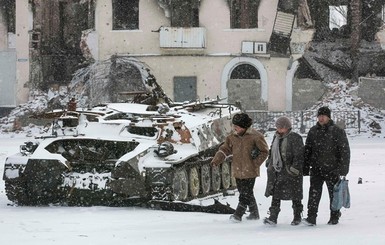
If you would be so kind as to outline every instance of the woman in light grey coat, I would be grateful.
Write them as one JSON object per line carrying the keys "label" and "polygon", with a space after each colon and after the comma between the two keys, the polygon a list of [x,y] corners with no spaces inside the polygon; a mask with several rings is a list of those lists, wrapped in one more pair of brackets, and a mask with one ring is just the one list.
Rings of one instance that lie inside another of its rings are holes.
{"label": "woman in light grey coat", "polygon": [[276,225],[280,207],[281,200],[292,200],[292,205],[294,213],[294,218],[291,224],[294,225],[298,225],[301,221],[301,214],[303,210],[303,206],[301,201],[303,198],[303,176],[302,172],[304,159],[304,144],[301,136],[291,130],[291,121],[286,117],[279,117],[276,122],[276,126],[277,130],[274,136],[272,143],[268,160],[266,161],[267,171],[267,185],[265,195],[267,197],[272,196],[271,208],[269,208],[270,216],[264,220],[264,224]]}

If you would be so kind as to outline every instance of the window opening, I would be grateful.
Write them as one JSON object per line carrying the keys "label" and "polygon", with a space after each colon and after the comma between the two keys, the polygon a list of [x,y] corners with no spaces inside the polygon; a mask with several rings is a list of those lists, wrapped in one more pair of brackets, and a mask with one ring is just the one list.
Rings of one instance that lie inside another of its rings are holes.
{"label": "window opening", "polygon": [[382,13],[381,11],[382,15],[381,16],[383,24],[385,23],[385,3],[382,7]]}
{"label": "window opening", "polygon": [[260,79],[260,75],[257,69],[253,66],[249,64],[243,64],[238,66],[232,71],[230,79]]}
{"label": "window opening", "polygon": [[15,0],[4,0],[2,4],[0,4],[0,5],[2,8],[0,11],[2,11],[2,13],[6,21],[7,27],[7,32],[15,33],[16,25],[16,4]]}
{"label": "window opening", "polygon": [[173,2],[172,0],[171,11],[171,26],[174,27],[199,27],[199,0],[174,0]]}
{"label": "window opening", "polygon": [[347,15],[348,7],[345,5],[342,5],[338,6],[329,6],[329,26],[330,30],[332,30],[336,28],[339,29],[343,26],[347,24]]}
{"label": "window opening", "polygon": [[139,0],[113,0],[113,30],[135,30],[139,29]]}
{"label": "window opening", "polygon": [[231,28],[236,29],[241,29],[258,28],[258,11],[260,0],[233,0],[231,1],[230,10],[230,14]]}
{"label": "window opening", "polygon": [[265,51],[265,45],[263,44],[257,44],[257,52],[260,52],[258,53],[263,52]]}
{"label": "window opening", "polygon": [[132,134],[144,136],[149,137],[153,137],[157,134],[158,130],[156,128],[152,127],[136,127],[128,126],[127,129],[128,132]]}
{"label": "window opening", "polygon": [[117,113],[106,117],[104,120],[108,121],[111,120],[129,120],[133,117],[125,113]]}

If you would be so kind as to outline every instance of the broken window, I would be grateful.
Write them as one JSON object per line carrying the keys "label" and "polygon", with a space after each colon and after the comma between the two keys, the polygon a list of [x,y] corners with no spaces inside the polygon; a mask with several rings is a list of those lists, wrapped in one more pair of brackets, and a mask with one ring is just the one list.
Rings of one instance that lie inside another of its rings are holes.
{"label": "broken window", "polygon": [[199,27],[199,0],[174,0],[171,4],[171,26],[174,27]]}
{"label": "broken window", "polygon": [[290,13],[286,13],[281,11],[277,11],[272,33],[270,37],[270,41],[269,46],[270,53],[275,52],[285,55],[286,55],[288,51],[291,53],[290,47],[291,35],[292,32],[295,19],[295,15],[294,15]]}
{"label": "broken window", "polygon": [[114,0],[112,1],[113,7],[113,30],[135,30],[139,29],[139,0]]}
{"label": "broken window", "polygon": [[297,25],[302,28],[310,28],[313,26],[313,22],[310,11],[309,6],[307,0],[299,0],[298,10],[297,21]]}
{"label": "broken window", "polygon": [[258,11],[260,0],[231,0],[230,9],[230,16],[231,28],[234,29],[241,29],[258,28]]}
{"label": "broken window", "polygon": [[329,26],[330,30],[333,30],[335,28],[339,29],[341,27],[347,24],[347,14],[348,8],[346,5],[343,5],[339,6],[329,6]]}

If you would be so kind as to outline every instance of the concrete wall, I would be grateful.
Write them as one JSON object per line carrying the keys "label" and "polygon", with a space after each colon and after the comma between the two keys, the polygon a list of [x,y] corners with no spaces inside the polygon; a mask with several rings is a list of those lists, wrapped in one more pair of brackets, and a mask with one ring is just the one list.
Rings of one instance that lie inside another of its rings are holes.
{"label": "concrete wall", "polygon": [[228,102],[233,103],[240,102],[243,110],[252,110],[258,108],[262,110],[266,110],[267,108],[266,104],[261,99],[261,79],[230,79],[227,84],[228,90]]}
{"label": "concrete wall", "polygon": [[364,102],[369,104],[374,107],[384,110],[385,108],[385,78],[383,77],[371,78],[365,77],[361,77],[359,80],[359,84],[358,95],[363,101]]}
{"label": "concrete wall", "polygon": [[312,107],[317,101],[321,100],[322,96],[326,93],[327,90],[320,81],[316,80],[308,79],[299,79],[295,78],[293,81],[292,108],[293,111],[310,109],[308,108]]}
{"label": "concrete wall", "polygon": [[290,60],[289,63],[286,79],[286,86],[285,90],[286,98],[286,111],[291,111],[304,110],[309,108],[322,98],[322,97],[327,91],[327,89],[321,81],[308,78],[304,79],[297,78],[296,74],[299,64],[299,60]]}

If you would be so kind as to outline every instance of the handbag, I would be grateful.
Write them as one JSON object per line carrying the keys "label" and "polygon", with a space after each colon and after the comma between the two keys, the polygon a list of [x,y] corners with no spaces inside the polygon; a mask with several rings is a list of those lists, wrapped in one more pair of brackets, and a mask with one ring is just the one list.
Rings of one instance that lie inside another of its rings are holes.
{"label": "handbag", "polygon": [[331,209],[334,211],[338,211],[339,210],[343,207],[348,208],[350,208],[350,198],[349,185],[348,187],[349,181],[344,177],[343,177],[339,179],[339,180],[335,185],[333,189],[333,196]]}

